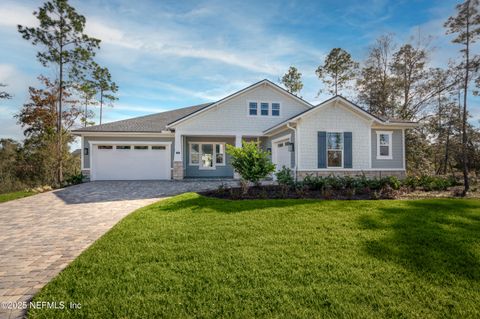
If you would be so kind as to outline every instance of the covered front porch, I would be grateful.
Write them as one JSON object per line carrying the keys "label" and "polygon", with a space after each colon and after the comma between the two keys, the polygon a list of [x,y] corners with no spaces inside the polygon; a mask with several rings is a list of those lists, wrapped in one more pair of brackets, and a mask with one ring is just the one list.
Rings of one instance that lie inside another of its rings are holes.
{"label": "covered front porch", "polygon": [[258,135],[257,136],[236,134],[197,133],[187,132],[189,133],[175,132],[173,172],[172,177],[176,180],[180,180],[186,178],[192,179],[199,178],[224,178],[239,179],[238,175],[234,170],[230,163],[230,157],[226,151],[226,145],[233,145],[237,147],[242,147],[242,141],[257,141],[262,144],[262,137]]}

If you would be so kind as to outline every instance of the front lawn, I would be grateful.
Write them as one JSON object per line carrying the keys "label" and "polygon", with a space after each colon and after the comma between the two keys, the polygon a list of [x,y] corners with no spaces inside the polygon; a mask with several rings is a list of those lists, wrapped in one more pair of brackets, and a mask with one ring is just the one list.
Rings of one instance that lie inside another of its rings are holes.
{"label": "front lawn", "polygon": [[86,251],[35,297],[34,301],[81,303],[81,309],[36,309],[29,312],[31,318],[173,318],[189,317],[224,318],[282,317],[287,318],[440,318],[475,318],[480,316],[480,200],[350,201],[276,200],[228,201],[204,197],[190,193],[148,206],[128,216]]}
{"label": "front lawn", "polygon": [[36,194],[35,192],[25,191],[16,191],[18,192],[13,192],[0,194],[0,203],[1,203],[17,199],[29,196]]}

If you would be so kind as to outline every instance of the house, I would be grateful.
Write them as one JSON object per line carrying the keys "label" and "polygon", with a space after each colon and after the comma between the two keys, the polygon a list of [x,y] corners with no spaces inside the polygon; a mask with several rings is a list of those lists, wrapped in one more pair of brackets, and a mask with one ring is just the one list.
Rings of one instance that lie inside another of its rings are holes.
{"label": "house", "polygon": [[325,176],[330,174],[351,175],[365,174],[370,177],[388,175],[405,176],[405,130],[414,127],[416,123],[382,118],[371,114],[341,96],[336,96],[315,106],[292,94],[268,80],[263,80],[215,102],[197,105],[156,114],[78,129],[72,132],[81,137],[82,157],[81,161],[82,171],[90,180],[128,180],[206,178],[228,178],[237,177],[231,165],[229,156],[225,151],[226,143],[240,147],[243,140],[260,142],[261,147],[271,152],[272,161],[279,168],[285,166],[291,168],[300,180],[309,174]]}

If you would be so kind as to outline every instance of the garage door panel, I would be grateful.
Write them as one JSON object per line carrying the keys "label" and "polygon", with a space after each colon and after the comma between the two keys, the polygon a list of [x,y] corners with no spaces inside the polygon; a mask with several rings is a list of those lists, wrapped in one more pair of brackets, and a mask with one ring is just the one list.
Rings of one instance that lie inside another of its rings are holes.
{"label": "garage door panel", "polygon": [[92,170],[94,170],[92,175],[95,180],[143,180],[170,179],[171,171],[171,162],[169,146],[164,149],[152,149],[149,145],[149,149],[134,149],[133,145],[130,149],[117,149],[114,144],[112,149],[99,149],[97,145],[94,149]]}

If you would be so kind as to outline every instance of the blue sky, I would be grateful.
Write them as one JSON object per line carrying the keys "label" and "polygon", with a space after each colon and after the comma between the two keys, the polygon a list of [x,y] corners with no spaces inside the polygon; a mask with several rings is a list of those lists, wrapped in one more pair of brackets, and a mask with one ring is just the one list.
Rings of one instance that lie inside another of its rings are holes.
{"label": "blue sky", "polygon": [[[321,85],[314,72],[332,47],[342,47],[351,53],[357,61],[364,60],[369,45],[381,34],[393,32],[398,43],[405,41],[414,35],[433,36],[431,58],[433,66],[445,66],[449,57],[456,57],[458,48],[444,35],[443,22],[454,12],[455,0],[425,1],[420,0],[404,1],[369,0],[361,1],[242,1],[208,0],[204,1],[96,0],[71,0],[71,4],[87,18],[87,33],[102,40],[102,47],[97,57],[99,62],[110,69],[114,80],[120,87],[118,103],[104,112],[105,121],[112,121],[215,100],[264,78],[277,82],[290,65],[295,65],[303,74],[304,88],[300,95],[314,104],[326,96],[315,97]],[[0,82],[10,84],[6,89],[15,95],[13,99],[0,102],[0,137],[22,138],[22,132],[12,117],[26,100],[28,86],[37,84],[36,77],[40,74],[54,76],[52,70],[42,67],[35,59],[35,47],[21,38],[16,29],[17,24],[34,25],[35,20],[31,13],[42,1],[1,0],[0,8]],[[480,118],[479,98],[471,100],[471,110],[476,120]]]}

